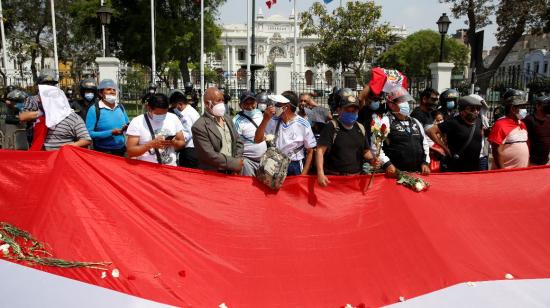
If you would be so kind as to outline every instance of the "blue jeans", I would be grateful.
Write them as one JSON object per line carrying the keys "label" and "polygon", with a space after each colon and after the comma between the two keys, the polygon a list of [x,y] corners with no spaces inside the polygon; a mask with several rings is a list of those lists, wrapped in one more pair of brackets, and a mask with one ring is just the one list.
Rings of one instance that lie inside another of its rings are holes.
{"label": "blue jeans", "polygon": [[287,175],[290,176],[297,175],[301,175],[302,170],[302,166],[301,161],[291,161],[288,167],[287,171]]}

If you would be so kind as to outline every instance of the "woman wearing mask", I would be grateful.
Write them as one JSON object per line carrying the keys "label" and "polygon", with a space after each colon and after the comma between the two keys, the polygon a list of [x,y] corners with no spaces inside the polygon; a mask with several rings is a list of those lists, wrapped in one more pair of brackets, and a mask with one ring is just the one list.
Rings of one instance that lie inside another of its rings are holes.
{"label": "woman wearing mask", "polygon": [[[275,139],[275,146],[289,157],[291,161],[289,165],[287,175],[303,175],[307,174],[311,166],[313,155],[313,150],[316,146],[316,141],[309,122],[295,113],[299,103],[299,97],[293,91],[286,91],[279,95],[270,95],[269,99],[275,102],[275,106],[269,106],[264,113],[263,119],[255,134],[255,142],[260,143],[265,140],[265,135],[273,135]],[[304,149],[307,154],[304,156]]]}
{"label": "woman wearing mask", "polygon": [[131,121],[127,131],[128,138],[127,143],[127,151],[129,157],[144,161],[169,165],[176,166],[176,150],[180,150],[185,146],[185,142],[183,132],[183,127],[177,116],[168,112],[169,102],[166,95],[157,93],[149,97],[147,101],[146,113],[138,116]]}
{"label": "woman wearing mask", "polygon": [[86,117],[86,127],[89,132],[93,142],[93,149],[105,153],[120,156],[124,156],[126,151],[124,133],[128,125],[129,119],[122,104],[118,100],[117,95],[118,89],[114,81],[110,79],[103,79],[98,86],[99,101],[89,107]]}

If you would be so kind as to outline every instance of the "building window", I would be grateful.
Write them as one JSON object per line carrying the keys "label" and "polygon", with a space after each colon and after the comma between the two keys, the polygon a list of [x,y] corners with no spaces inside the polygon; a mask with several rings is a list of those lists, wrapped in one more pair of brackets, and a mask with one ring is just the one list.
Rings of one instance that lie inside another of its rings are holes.
{"label": "building window", "polygon": [[307,86],[311,86],[313,83],[313,72],[311,70],[307,70],[305,73],[306,84]]}
{"label": "building window", "polygon": [[241,61],[245,61],[246,59],[246,49],[242,48],[239,48],[238,51],[238,60]]}
{"label": "building window", "polygon": [[332,71],[326,71],[325,73],[325,77],[327,85],[332,86],[333,81],[332,80]]}
{"label": "building window", "polygon": [[530,63],[527,63],[526,66],[526,72],[529,73],[530,73],[531,69],[530,68]]}
{"label": "building window", "polygon": [[544,68],[543,73],[545,73],[545,75],[548,71],[548,62],[544,62]]}
{"label": "building window", "polygon": [[537,61],[535,62],[534,63],[534,69],[533,73],[535,74],[539,72],[539,62]]}
{"label": "building window", "polygon": [[306,66],[311,67],[315,64],[313,60],[312,51],[311,47],[309,47],[305,49],[305,62]]}

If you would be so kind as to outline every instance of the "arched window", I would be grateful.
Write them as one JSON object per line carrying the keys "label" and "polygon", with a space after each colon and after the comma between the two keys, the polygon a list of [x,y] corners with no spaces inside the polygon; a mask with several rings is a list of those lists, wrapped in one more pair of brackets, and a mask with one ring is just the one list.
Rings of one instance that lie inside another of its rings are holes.
{"label": "arched window", "polygon": [[333,74],[332,76],[332,71],[327,71],[326,70],[325,75],[326,82],[328,86],[332,86],[333,80],[332,81]]}
{"label": "arched window", "polygon": [[311,70],[307,70],[305,73],[306,85],[308,86],[312,86],[313,82],[313,72]]}

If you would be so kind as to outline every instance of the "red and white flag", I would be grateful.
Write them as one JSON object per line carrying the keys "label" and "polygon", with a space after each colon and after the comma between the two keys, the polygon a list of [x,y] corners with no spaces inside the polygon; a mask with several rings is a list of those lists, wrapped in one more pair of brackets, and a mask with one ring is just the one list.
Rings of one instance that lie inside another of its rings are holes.
{"label": "red and white flag", "polygon": [[267,0],[266,3],[266,4],[269,10],[270,8],[271,10],[272,5],[276,4],[277,2],[277,0]]}

